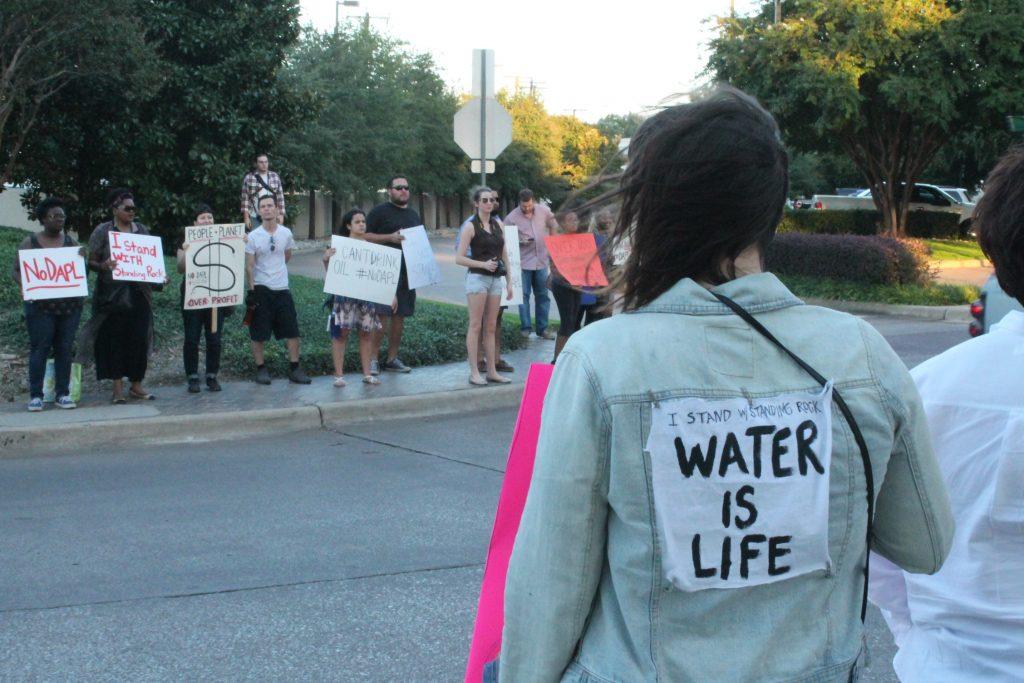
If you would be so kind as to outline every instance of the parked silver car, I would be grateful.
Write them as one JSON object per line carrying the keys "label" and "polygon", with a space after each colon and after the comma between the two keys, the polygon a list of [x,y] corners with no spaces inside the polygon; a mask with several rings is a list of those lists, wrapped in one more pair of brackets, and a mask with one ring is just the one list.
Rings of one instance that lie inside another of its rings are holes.
{"label": "parked silver car", "polygon": [[988,332],[992,325],[996,324],[1008,313],[1013,310],[1024,310],[1019,302],[1008,295],[1001,289],[995,276],[991,275],[981,290],[981,298],[972,304],[970,310],[975,320],[970,323],[969,330],[970,336],[975,337]]}

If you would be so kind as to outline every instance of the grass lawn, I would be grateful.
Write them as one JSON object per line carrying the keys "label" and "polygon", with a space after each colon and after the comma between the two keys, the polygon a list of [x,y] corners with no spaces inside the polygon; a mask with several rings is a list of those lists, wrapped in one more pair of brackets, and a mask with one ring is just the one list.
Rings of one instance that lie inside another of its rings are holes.
{"label": "grass lawn", "polygon": [[801,276],[779,275],[779,277],[797,296],[849,301],[876,302],[891,304],[932,305],[955,305],[970,304],[980,296],[980,289],[974,286],[935,283],[927,286],[911,285],[870,285],[861,283]]}
{"label": "grass lawn", "polygon": [[[424,300],[417,300],[416,315],[406,320],[400,356],[409,366],[422,366],[466,359],[465,336],[468,320],[466,307]],[[151,383],[182,383],[184,379],[181,357],[183,333],[179,293],[180,278],[171,259],[166,259],[171,280],[162,292],[154,294],[154,311],[156,352],[150,363],[148,378]],[[292,295],[295,300],[303,342],[302,362],[309,375],[323,375],[333,372],[322,281],[293,275],[290,279]],[[0,276],[0,353],[28,357],[28,339],[23,317],[23,304],[20,288],[9,275],[11,264],[16,255],[16,247],[26,232],[0,226],[0,263],[5,271]],[[241,325],[245,309],[240,308],[223,321],[222,378],[249,378],[254,371],[247,328]],[[0,377],[0,396],[9,400],[20,391],[27,371],[22,364]],[[287,353],[283,342],[269,342],[266,347],[267,364],[275,375],[280,376],[287,370]],[[503,320],[503,348],[514,349],[523,346],[517,315],[506,315]],[[345,368],[350,372],[358,368],[357,335],[351,334]],[[95,373],[88,369],[82,374],[88,388]],[[88,302],[83,313],[83,324],[91,313]],[[200,356],[200,372],[204,371],[202,350]],[[90,291],[94,290],[94,275],[90,280]],[[383,353],[388,346],[385,339]]]}
{"label": "grass lawn", "polygon": [[987,260],[976,241],[940,239],[924,239],[931,251],[931,258],[938,261],[957,260]]}

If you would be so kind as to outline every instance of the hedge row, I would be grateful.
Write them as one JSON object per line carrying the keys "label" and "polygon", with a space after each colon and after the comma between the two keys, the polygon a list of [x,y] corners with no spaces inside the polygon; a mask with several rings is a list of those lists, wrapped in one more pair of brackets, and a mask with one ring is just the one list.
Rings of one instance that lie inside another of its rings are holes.
{"label": "hedge row", "polygon": [[794,275],[843,280],[871,284],[899,285],[916,284],[924,285],[931,282],[932,276],[925,247],[921,242],[872,236],[784,233],[776,236],[767,250],[766,263],[768,269],[781,275]]}
{"label": "hedge row", "polygon": [[[880,214],[876,211],[848,210],[786,210],[779,228],[779,232],[844,235],[875,235],[879,233],[883,222]],[[959,216],[951,213],[933,212],[913,212],[908,215],[908,235],[912,237],[925,238],[956,238],[960,236]]]}

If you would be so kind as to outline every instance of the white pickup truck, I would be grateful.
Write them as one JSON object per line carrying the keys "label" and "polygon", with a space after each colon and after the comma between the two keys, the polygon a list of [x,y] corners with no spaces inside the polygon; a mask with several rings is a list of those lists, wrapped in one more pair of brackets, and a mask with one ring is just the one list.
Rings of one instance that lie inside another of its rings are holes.
{"label": "white pickup truck", "polygon": [[[975,204],[970,202],[962,202],[949,193],[937,186],[928,184],[915,184],[909,207],[909,211],[927,211],[958,214],[961,234],[967,234],[975,208]],[[811,199],[812,209],[827,210],[861,210],[872,211],[876,209],[870,190],[864,190],[852,196],[830,195],[816,195]]]}

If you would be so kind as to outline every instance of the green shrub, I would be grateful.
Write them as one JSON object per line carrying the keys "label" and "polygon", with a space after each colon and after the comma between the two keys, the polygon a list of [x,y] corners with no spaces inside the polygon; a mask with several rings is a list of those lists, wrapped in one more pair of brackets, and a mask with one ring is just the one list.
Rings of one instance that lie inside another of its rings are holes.
{"label": "green shrub", "polygon": [[767,269],[780,274],[838,279],[869,284],[928,284],[932,280],[925,247],[920,241],[898,240],[875,236],[831,235],[788,233],[777,235],[768,248],[766,255]]}
{"label": "green shrub", "polygon": [[[881,231],[883,223],[881,216],[877,211],[849,210],[786,210],[779,227],[779,232],[794,232],[816,234],[876,235]],[[929,238],[956,238],[959,234],[959,216],[952,213],[918,211],[908,214],[908,235],[912,237]]]}

